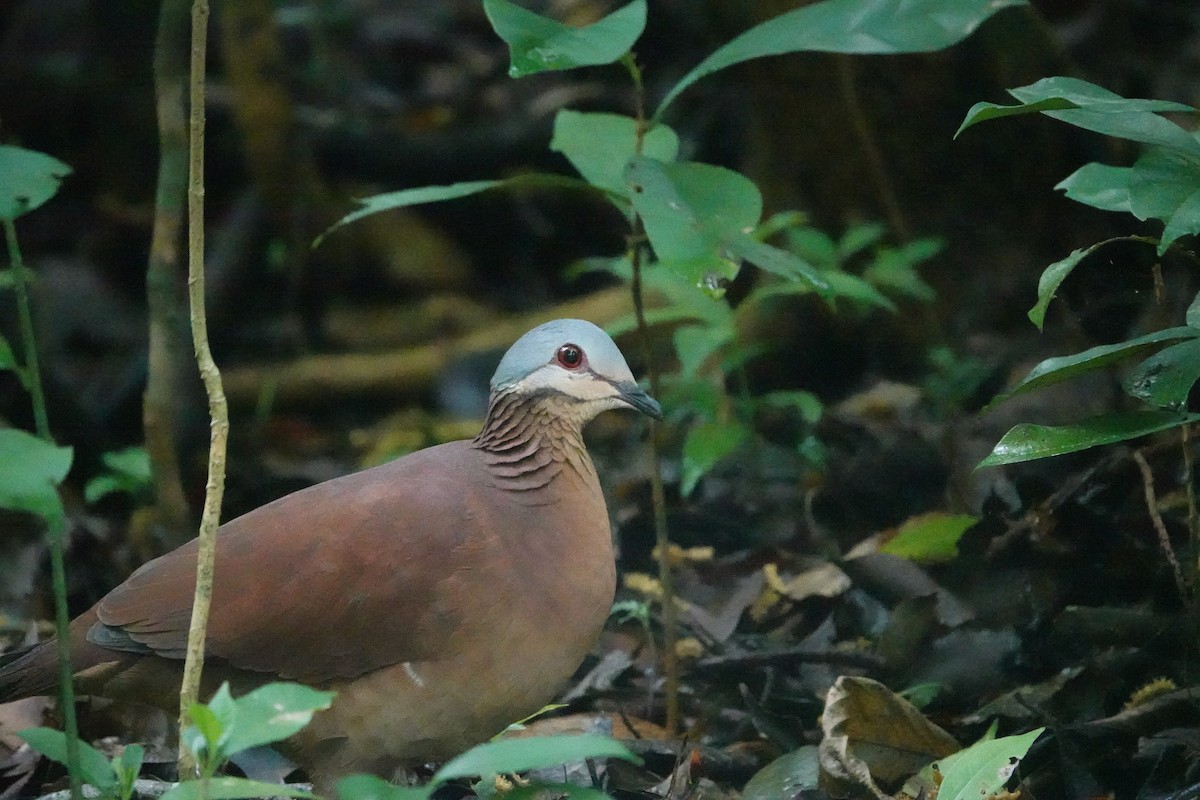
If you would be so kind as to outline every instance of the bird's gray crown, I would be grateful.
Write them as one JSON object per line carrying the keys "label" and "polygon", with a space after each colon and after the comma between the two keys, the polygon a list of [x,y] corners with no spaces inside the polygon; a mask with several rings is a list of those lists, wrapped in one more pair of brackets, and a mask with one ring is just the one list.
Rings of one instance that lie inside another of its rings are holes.
{"label": "bird's gray crown", "polygon": [[579,346],[586,354],[590,368],[601,376],[618,381],[632,381],[632,374],[623,356],[614,341],[599,327],[588,321],[576,319],[559,319],[535,327],[517,340],[505,354],[491,380],[490,387],[493,392],[510,387],[540,368],[554,360],[559,346],[569,343]]}

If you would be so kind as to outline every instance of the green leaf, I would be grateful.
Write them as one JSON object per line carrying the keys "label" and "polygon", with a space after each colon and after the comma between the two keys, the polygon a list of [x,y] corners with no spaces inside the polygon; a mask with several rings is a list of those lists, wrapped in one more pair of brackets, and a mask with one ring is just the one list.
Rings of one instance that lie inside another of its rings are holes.
{"label": "green leaf", "polygon": [[484,9],[496,33],[509,45],[511,58],[510,77],[516,78],[541,72],[613,63],[629,52],[645,27],[647,9],[645,0],[636,0],[596,22],[581,28],[571,27],[529,11],[507,0],[484,0]]}
{"label": "green leaf", "polygon": [[723,326],[719,327],[700,325],[684,325],[674,330],[673,339],[676,353],[679,359],[682,376],[687,378],[694,377],[705,361],[716,352],[734,339],[733,328]]}
{"label": "green leaf", "polygon": [[683,446],[680,492],[685,497],[690,496],[700,479],[720,460],[733,452],[751,437],[749,429],[737,422],[704,422],[690,428]]}
{"label": "green leaf", "polygon": [[152,478],[150,460],[145,448],[136,446],[104,453],[102,459],[108,471],[89,480],[85,487],[85,500],[89,503],[93,503],[110,493],[123,492],[136,496],[149,490],[152,485]]}
{"label": "green leaf", "polygon": [[1074,250],[1070,255],[1048,266],[1040,276],[1037,293],[1039,299],[1027,314],[1030,319],[1041,331],[1044,324],[1044,318],[1050,302],[1056,294],[1060,285],[1082,260],[1105,245],[1121,241],[1146,241],[1135,237],[1117,237],[1096,243],[1088,247]]}
{"label": "green leaf", "polygon": [[880,223],[865,223],[856,225],[848,229],[843,235],[837,246],[838,255],[843,262],[858,253],[878,243],[883,237],[886,232],[885,226]]}
{"label": "green leaf", "polygon": [[1200,414],[1183,415],[1165,411],[1135,411],[1104,414],[1074,424],[1055,427],[1025,423],[1017,425],[1004,435],[991,452],[975,469],[1038,459],[1075,452],[1093,447],[1132,439],[1194,422],[1200,419]]}
{"label": "green leaf", "polygon": [[889,553],[919,563],[944,563],[957,557],[957,543],[964,533],[979,520],[972,515],[953,515],[940,512],[933,512],[911,518],[901,525],[895,536],[888,540],[879,548],[881,552]]}
{"label": "green leaf", "polygon": [[379,194],[360,200],[360,208],[344,216],[314,240],[313,247],[319,246],[328,235],[344,226],[367,216],[384,211],[435,202],[457,199],[492,190],[503,189],[513,190],[527,188],[541,189],[548,188],[595,191],[587,182],[559,175],[529,173],[502,180],[490,180],[463,182],[447,185],[419,187]]}
{"label": "green leaf", "polygon": [[967,37],[986,19],[1001,9],[1026,4],[1023,0],[826,0],[790,11],[750,29],[715,51],[683,77],[665,96],[654,115],[657,120],[679,94],[698,80],[717,71],[755,58],[805,51],[869,54],[888,54],[935,51],[952,45]]}
{"label": "green leaf", "polygon": [[1183,153],[1163,148],[1149,148],[1135,163],[1131,170],[1129,186],[1131,212],[1140,219],[1160,219],[1166,225],[1157,253],[1162,254],[1171,243],[1180,236],[1200,232],[1200,155]]}
{"label": "green leaf", "polygon": [[872,285],[919,300],[930,302],[936,298],[934,290],[922,279],[916,268],[916,264],[925,258],[913,257],[923,251],[920,245],[938,240],[918,240],[902,249],[890,248],[881,248],[872,263],[864,272],[862,277]]}
{"label": "green leaf", "polygon": [[623,745],[610,737],[592,734],[583,735],[535,737],[504,739],[479,745],[443,765],[435,774],[430,783],[442,783],[458,778],[493,775],[510,772],[521,772],[591,758],[617,758],[636,763],[641,761]]}
{"label": "green leaf", "polygon": [[0,219],[14,220],[20,216],[39,207],[56,194],[63,179],[73,171],[68,165],[46,154],[17,147],[0,145]]}
{"label": "green leaf", "polygon": [[[208,706],[196,702],[189,706],[189,718],[192,724],[185,730],[184,736],[188,749],[198,756],[204,755],[204,761],[217,765],[226,758],[227,754],[221,752],[221,741],[226,729],[225,724],[231,720],[232,714],[227,712],[224,718],[212,709],[214,705],[220,707],[215,697]],[[223,683],[216,695],[221,695],[222,691],[228,696],[228,683]]]}
{"label": "green leaf", "polygon": [[133,787],[139,775],[144,758],[144,748],[137,744],[129,744],[124,747],[119,758],[113,760],[112,766],[118,782],[117,794],[118,800],[130,800],[133,794]]}
{"label": "green leaf", "polygon": [[1189,306],[1186,312],[1185,320],[1188,327],[1200,329],[1200,292],[1194,298],[1192,302]]}
{"label": "green leaf", "polygon": [[[83,781],[90,784],[102,792],[110,794],[115,792],[118,786],[117,778],[109,759],[86,742],[77,739],[79,752],[81,777]],[[30,747],[58,763],[67,764],[67,737],[63,732],[45,727],[37,727],[19,731],[18,736],[28,743]]]}
{"label": "green leaf", "polygon": [[742,800],[774,800],[797,797],[804,791],[814,791],[818,789],[819,771],[818,748],[814,745],[807,745],[777,758],[758,771],[747,783],[742,791]]}
{"label": "green leaf", "polygon": [[728,242],[754,228],[763,213],[761,195],[752,181],[738,173],[721,167],[694,162],[666,163],[648,157],[636,157],[629,162],[624,175],[632,190],[630,196],[635,210],[642,218],[648,238],[659,260],[665,265],[699,285],[710,286],[714,277],[730,278],[737,273],[737,266],[728,255]]}
{"label": "green leaf", "polygon": [[235,777],[218,777],[208,779],[206,788],[203,780],[192,780],[181,782],[162,795],[159,800],[201,800],[206,797],[210,800],[249,800],[253,798],[289,797],[298,798],[314,798],[313,793],[289,785],[257,781]]}
{"label": "green leaf", "polygon": [[[637,122],[628,116],[606,113],[586,113],[563,109],[556,116],[550,149],[563,154],[588,183],[623,198],[628,198],[628,187],[625,177],[626,166],[636,153]],[[679,142],[676,133],[666,125],[656,124],[644,133],[642,154],[663,162],[673,162],[677,157]]]}
{"label": "green leaf", "polygon": [[823,405],[817,396],[811,392],[796,390],[781,390],[764,394],[756,399],[761,403],[772,406],[795,409],[804,421],[811,425],[819,422],[823,414]]}
{"label": "green leaf", "polygon": [[1151,356],[1138,365],[1124,383],[1125,390],[1130,395],[1158,408],[1179,412],[1187,409],[1189,392],[1200,376],[1200,339],[1194,338],[1166,348]]}
{"label": "green leaf", "polygon": [[1133,170],[1125,167],[1115,167],[1094,162],[1085,165],[1057,184],[1054,188],[1063,190],[1068,198],[1102,210],[1132,212],[1129,188]]}
{"label": "green leaf", "polygon": [[730,252],[764,270],[783,278],[803,283],[824,297],[829,298],[833,293],[827,278],[810,264],[794,254],[759,241],[746,234],[742,234],[731,237],[725,244]]}
{"label": "green leaf", "polygon": [[1039,728],[1024,734],[982,741],[954,755],[954,760],[946,767],[938,793],[939,800],[976,800],[993,796],[1000,792],[1033,743],[1045,729]]}
{"label": "green leaf", "polygon": [[329,708],[335,693],[316,690],[300,684],[276,682],[264,685],[233,701],[234,712],[231,720],[225,721],[221,747],[226,756],[254,747],[280,741],[292,735],[308,724],[316,711]]}
{"label": "green leaf", "polygon": [[1133,339],[1108,345],[1100,345],[1076,354],[1048,358],[1039,363],[1012,389],[996,398],[989,404],[989,408],[1013,396],[1066,380],[1087,372],[1108,366],[1118,361],[1140,356],[1169,344],[1200,337],[1200,330],[1183,326],[1153,332]]}
{"label": "green leaf", "polygon": [[824,271],[835,270],[839,268],[841,263],[841,256],[838,245],[828,235],[821,231],[810,227],[806,227],[787,231],[786,246],[788,250],[795,253],[805,260]]}
{"label": "green leaf", "polygon": [[19,429],[0,429],[0,508],[33,513],[44,518],[52,532],[60,531],[65,522],[65,513],[57,489],[67,475],[72,462],[73,452],[70,447],[60,447]]}
{"label": "green leaf", "polygon": [[956,134],[979,121],[1014,114],[1041,112],[1055,119],[1095,132],[1149,144],[1161,145],[1200,154],[1200,143],[1181,127],[1160,116],[1155,112],[1173,111],[1196,112],[1190,106],[1165,101],[1128,99],[1083,80],[1066,77],[1049,77],[1028,86],[1007,90],[1022,103],[1012,107],[998,106],[988,103],[979,103],[972,108]]}
{"label": "green leaf", "polygon": [[340,779],[335,786],[339,800],[424,800],[429,797],[438,786],[432,782],[425,786],[401,787],[393,785],[378,776],[366,774],[356,774]]}

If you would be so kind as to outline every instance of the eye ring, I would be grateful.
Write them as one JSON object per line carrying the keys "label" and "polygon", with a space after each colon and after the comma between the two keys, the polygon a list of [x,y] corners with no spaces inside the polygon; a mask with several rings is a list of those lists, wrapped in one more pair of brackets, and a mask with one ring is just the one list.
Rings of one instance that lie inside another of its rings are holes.
{"label": "eye ring", "polygon": [[563,367],[570,370],[578,370],[584,365],[586,358],[583,350],[579,346],[572,343],[566,343],[559,347],[556,353],[556,361]]}

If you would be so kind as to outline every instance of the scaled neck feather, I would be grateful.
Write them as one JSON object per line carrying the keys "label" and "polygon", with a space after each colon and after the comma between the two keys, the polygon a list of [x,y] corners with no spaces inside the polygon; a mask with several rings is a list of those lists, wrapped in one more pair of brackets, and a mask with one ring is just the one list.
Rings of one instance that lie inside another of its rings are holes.
{"label": "scaled neck feather", "polygon": [[514,492],[536,493],[554,486],[560,478],[582,486],[597,485],[595,470],[582,438],[582,425],[586,421],[571,413],[570,402],[556,392],[546,391],[524,394],[509,390],[492,396],[483,428],[471,445],[482,451],[489,476],[497,487]]}

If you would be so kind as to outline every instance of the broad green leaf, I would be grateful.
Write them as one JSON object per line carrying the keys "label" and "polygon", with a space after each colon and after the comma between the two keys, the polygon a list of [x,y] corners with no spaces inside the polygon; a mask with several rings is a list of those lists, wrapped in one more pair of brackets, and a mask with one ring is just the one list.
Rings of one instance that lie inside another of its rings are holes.
{"label": "broad green leaf", "polygon": [[803,791],[817,791],[820,770],[818,748],[814,745],[807,745],[783,755],[768,764],[757,772],[747,783],[741,793],[742,800],[778,800],[800,796]]}
{"label": "broad green leaf", "polygon": [[431,783],[441,783],[458,778],[483,776],[512,772],[521,772],[591,758],[617,758],[636,763],[641,761],[623,745],[610,737],[592,734],[583,735],[535,737],[504,739],[479,745],[443,765],[432,778]]}
{"label": "broad green leaf", "polygon": [[529,173],[502,180],[490,180],[463,182],[447,185],[419,187],[379,194],[360,200],[360,208],[344,216],[314,240],[313,247],[319,246],[328,235],[340,228],[364,217],[384,211],[435,202],[457,199],[496,189],[550,188],[596,191],[587,183],[577,179],[552,174]]}
{"label": "broad green leaf", "polygon": [[996,795],[1003,789],[1018,764],[1045,728],[1039,728],[1024,734],[979,742],[956,754],[954,760],[946,767],[938,793],[938,800],[978,800]]}
{"label": "broad green leaf", "polygon": [[1027,461],[1075,452],[1093,447],[1132,439],[1194,422],[1200,419],[1200,414],[1183,415],[1165,411],[1133,411],[1100,415],[1074,424],[1055,427],[1025,423],[1017,425],[1002,437],[989,456],[982,460],[976,468],[980,468]]}
{"label": "broad green leaf", "polygon": [[[556,116],[550,149],[563,154],[588,183],[623,198],[628,197],[628,187],[625,178],[625,167],[636,153],[637,121],[627,116],[608,113],[586,113],[563,109]],[[666,125],[656,124],[644,133],[642,154],[663,162],[673,162],[677,157],[679,142],[676,133]]]}
{"label": "broad green leaf", "polygon": [[657,120],[679,94],[698,80],[719,70],[756,58],[803,51],[837,52],[863,54],[888,54],[935,51],[952,45],[967,37],[986,19],[1001,9],[1026,4],[1023,0],[827,0],[790,11],[750,29],[715,51],[683,77],[665,96],[654,115]]}
{"label": "broad green leaf", "polygon": [[128,744],[123,749],[119,758],[113,760],[112,765],[118,784],[117,794],[120,800],[127,800],[133,796],[133,786],[139,775],[145,754],[143,746],[136,744]]}
{"label": "broad green leaf", "polygon": [[1131,169],[1129,185],[1130,211],[1140,219],[1160,219],[1167,225],[1157,250],[1160,256],[1171,243],[1180,236],[1200,232],[1200,154],[1186,154],[1163,148],[1149,148],[1137,161]]}
{"label": "broad green leaf", "polygon": [[[895,304],[864,279],[849,273],[834,271],[825,271],[820,274],[829,287],[829,296],[835,299],[841,298],[876,306],[892,311],[896,310]],[[815,291],[811,285],[803,282],[786,282],[757,287],[748,298],[756,302],[778,296],[805,294]]]}
{"label": "broad green leaf", "polygon": [[699,369],[708,358],[731,341],[735,335],[731,327],[717,327],[702,325],[684,325],[674,330],[673,339],[676,353],[679,360],[682,375],[687,378],[694,377]]}
{"label": "broad green leaf", "polygon": [[895,536],[889,539],[879,548],[881,552],[889,553],[920,563],[944,563],[957,557],[957,544],[962,535],[979,519],[970,515],[953,515],[940,512],[932,512],[911,518],[900,526]]}
{"label": "broad green leaf", "polygon": [[798,281],[807,285],[824,297],[829,298],[833,293],[828,280],[823,274],[797,255],[761,242],[746,234],[732,236],[726,243],[728,250],[737,256],[768,272],[792,281]]}
{"label": "broad green leaf", "polygon": [[684,497],[688,497],[705,474],[723,458],[729,455],[750,438],[751,434],[748,428],[737,422],[714,422],[703,423],[690,428],[683,446],[680,491]]}
{"label": "broad green leaf", "polygon": [[1048,358],[1039,363],[1012,389],[994,399],[988,406],[993,406],[1013,396],[1066,380],[1090,371],[1108,366],[1120,360],[1142,356],[1148,352],[1179,341],[1200,338],[1200,330],[1185,326],[1181,326],[1152,332],[1136,338],[1108,345],[1100,345],[1076,354]]}
{"label": "broad green leaf", "polygon": [[1178,412],[1187,410],[1189,392],[1200,376],[1200,339],[1194,338],[1163,349],[1148,358],[1136,367],[1123,384],[1127,393],[1157,408]]}
{"label": "broad green leaf", "polygon": [[1041,331],[1049,304],[1056,294],[1061,284],[1082,260],[1104,246],[1119,241],[1148,241],[1137,237],[1117,237],[1096,243],[1088,247],[1074,250],[1070,255],[1048,266],[1040,276],[1037,292],[1038,300],[1028,313],[1030,319]]}
{"label": "broad green leaf", "polygon": [[[109,759],[86,742],[77,739],[82,780],[105,793],[114,793],[118,786],[117,778]],[[37,727],[19,731],[18,736],[28,743],[30,747],[58,763],[67,764],[67,736],[61,731],[43,727]]]}
{"label": "broad green leaf", "polygon": [[497,35],[509,45],[511,58],[510,77],[516,78],[541,72],[613,63],[629,52],[645,27],[647,10],[645,0],[636,0],[592,24],[579,28],[569,26],[529,11],[507,0],[484,0],[484,9]]}
{"label": "broad green leaf", "polygon": [[1083,80],[1067,77],[1048,77],[1027,86],[1007,90],[1022,103],[1016,106],[1004,106],[988,103],[978,103],[971,108],[955,136],[975,123],[999,117],[1040,112],[1054,118],[1092,131],[1151,144],[1162,144],[1200,152],[1196,142],[1179,126],[1159,116],[1156,112],[1195,112],[1192,107],[1179,103],[1155,100],[1129,99]]}
{"label": "broad green leaf", "polygon": [[192,780],[181,782],[162,795],[159,800],[226,800],[249,800],[253,798],[289,797],[298,798],[315,798],[312,793],[290,785],[257,781],[236,777],[218,777],[209,779],[205,787],[202,780]]}
{"label": "broad green leaf", "polygon": [[624,176],[632,190],[630,196],[635,210],[642,218],[647,236],[658,258],[663,264],[698,284],[713,290],[713,278],[729,278],[736,274],[737,266],[728,253],[728,242],[752,229],[761,217],[762,209],[761,195],[752,181],[738,173],[724,168],[695,162],[667,163],[644,157],[636,157],[629,162]]}
{"label": "broad green leaf", "polygon": [[1067,197],[1077,202],[1103,210],[1132,212],[1129,187],[1132,176],[1132,168],[1118,167],[1092,162],[1081,167],[1054,187],[1064,191]]}
{"label": "broad green leaf", "polygon": [[254,690],[233,701],[235,712],[232,721],[226,722],[221,744],[222,753],[227,756],[254,747],[280,741],[294,734],[310,722],[314,713],[330,707],[335,693],[316,690],[296,683],[270,683]]}
{"label": "broad green leaf", "polygon": [[60,447],[19,429],[0,429],[0,508],[37,514],[45,519],[51,532],[59,532],[65,523],[65,513],[56,487],[65,479],[71,465],[73,452],[70,447]]}
{"label": "broad green leaf", "polygon": [[424,800],[432,795],[437,786],[431,782],[425,786],[405,787],[396,786],[375,775],[357,774],[340,779],[335,786],[339,800]]}
{"label": "broad green leaf", "polygon": [[63,179],[73,171],[68,165],[46,154],[12,146],[0,145],[0,219],[14,220],[20,216],[39,207],[56,194]]}

